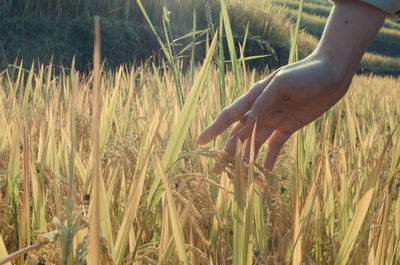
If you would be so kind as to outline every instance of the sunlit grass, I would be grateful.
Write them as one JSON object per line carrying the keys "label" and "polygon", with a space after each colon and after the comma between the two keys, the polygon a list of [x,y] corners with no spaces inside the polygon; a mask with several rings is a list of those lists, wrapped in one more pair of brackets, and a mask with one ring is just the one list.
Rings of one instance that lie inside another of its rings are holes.
{"label": "sunlit grass", "polygon": [[[398,248],[400,220],[398,192],[399,182],[400,132],[394,129],[400,120],[399,93],[396,89],[399,80],[390,77],[356,76],[347,96],[323,117],[304,129],[304,175],[296,176],[296,136],[286,145],[276,167],[273,177],[255,169],[256,187],[250,188],[251,182],[244,182],[243,198],[251,204],[239,201],[246,217],[252,219],[248,244],[251,258],[262,264],[287,262],[301,254],[303,264],[311,260],[330,264],[337,263],[365,264],[377,260],[378,264],[396,264],[400,259]],[[157,263],[162,255],[167,264],[180,257],[173,249],[164,254],[174,233],[166,224],[175,220],[165,216],[169,211],[158,205],[150,206],[148,194],[154,181],[165,174],[170,184],[169,204],[175,201],[176,215],[182,217],[183,211],[189,211],[181,221],[185,251],[190,263],[231,264],[234,246],[232,234],[235,217],[231,214],[234,208],[233,181],[251,178],[244,164],[235,170],[234,160],[226,160],[226,165],[233,169],[217,177],[209,169],[209,157],[221,156],[214,151],[200,151],[194,140],[207,121],[207,104],[211,104],[211,116],[217,115],[221,109],[218,70],[211,64],[208,73],[211,98],[203,88],[186,136],[179,156],[163,166],[165,171],[158,176],[162,166],[156,160],[163,154],[180,124],[180,110],[172,73],[167,69],[146,67],[128,69],[123,66],[114,73],[103,73],[101,99],[102,103],[100,139],[105,139],[100,146],[101,174],[104,181],[103,218],[109,216],[110,233],[101,224],[103,243],[101,249],[104,260],[111,259],[119,263]],[[18,237],[15,220],[28,217],[20,212],[24,204],[24,192],[31,190],[28,198],[31,210],[27,211],[32,229],[28,235],[33,243],[45,241],[49,243],[30,255],[59,262],[60,232],[58,223],[67,209],[63,198],[68,195],[69,158],[75,159],[74,189],[75,213],[79,226],[74,238],[73,256],[78,259],[78,244],[85,246],[86,222],[91,182],[90,173],[93,169],[90,127],[91,113],[88,108],[93,104],[91,90],[92,76],[65,74],[58,76],[51,73],[51,69],[43,66],[39,72],[6,71],[0,77],[1,112],[0,117],[4,127],[0,134],[0,165],[1,183],[12,181],[15,203],[10,200],[7,184],[2,186],[2,222],[0,248],[2,257],[28,245]],[[74,102],[75,154],[70,157],[71,143],[71,101],[74,83],[78,86]],[[228,70],[224,76],[228,104],[235,82],[234,74]],[[29,75],[32,89],[24,112],[23,99],[14,89],[27,87]],[[248,89],[260,76],[252,72],[242,76],[243,89]],[[31,189],[25,189],[22,174],[31,176]],[[182,76],[183,88],[190,88],[190,74]],[[31,143],[24,148],[23,123],[29,128],[25,137]],[[301,237],[301,249],[292,250],[297,237]],[[15,170],[15,177],[7,180],[10,164]],[[194,77],[200,78],[200,68],[196,67]],[[220,138],[213,144],[218,147],[222,144]]]}
{"label": "sunlit grass", "polygon": [[[113,264],[373,264],[396,264],[400,262],[400,170],[400,131],[396,128],[400,121],[398,77],[356,76],[346,97],[320,118],[294,135],[285,146],[273,172],[265,172],[259,165],[266,150],[262,149],[257,160],[251,154],[249,166],[241,161],[239,148],[237,157],[229,157],[220,151],[226,139],[226,134],[204,148],[197,146],[196,137],[224,108],[266,74],[246,71],[244,52],[239,48],[240,56],[236,53],[228,10],[223,0],[219,29],[212,37],[208,32],[207,56],[201,66],[191,60],[192,70],[185,73],[179,70],[180,62],[173,54],[171,44],[160,42],[171,61],[157,66],[150,62],[137,67],[120,66],[114,71],[100,72],[99,56],[95,56],[96,71],[87,75],[63,68],[56,74],[52,66],[39,65],[28,70],[18,67],[8,69],[0,73],[0,224],[0,263],[11,261],[17,264],[44,262],[59,264],[85,264],[88,252],[90,263]],[[227,37],[230,60],[227,68],[223,54],[223,46],[218,44],[224,33]],[[297,46],[298,30],[293,30],[291,63],[298,57]],[[216,159],[224,166],[225,172],[217,176],[209,169]],[[92,229],[97,221],[100,233]]]}

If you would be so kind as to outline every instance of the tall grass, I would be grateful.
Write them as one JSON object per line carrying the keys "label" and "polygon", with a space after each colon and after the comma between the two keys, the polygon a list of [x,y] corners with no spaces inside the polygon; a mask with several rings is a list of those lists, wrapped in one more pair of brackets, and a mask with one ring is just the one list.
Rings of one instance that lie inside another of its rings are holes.
{"label": "tall grass", "polygon": [[[272,264],[291,263],[291,258],[300,257],[302,262],[365,264],[369,262],[396,264],[400,258],[398,250],[400,220],[398,191],[399,143],[400,132],[394,129],[400,120],[396,86],[398,79],[367,76],[356,77],[347,97],[315,123],[313,128],[305,128],[304,161],[309,169],[297,180],[295,162],[297,146],[295,139],[290,140],[278,162],[273,176],[254,168],[237,163],[220,153],[210,150],[197,150],[194,138],[203,127],[203,120],[207,120],[207,101],[211,99],[211,114],[216,115],[220,110],[220,89],[216,67],[210,64],[210,92],[213,96],[209,99],[205,91],[200,92],[200,103],[191,105],[195,108],[185,140],[187,144],[166,167],[159,164],[157,158],[165,155],[176,128],[180,114],[172,72],[167,69],[161,74],[147,67],[127,69],[122,67],[115,73],[104,73],[102,79],[103,89],[101,95],[103,106],[100,118],[112,129],[105,143],[101,161],[101,175],[104,180],[104,207],[110,219],[111,234],[106,233],[105,226],[101,226],[100,255],[104,260],[113,259],[115,263],[171,263],[184,257],[171,248],[177,242],[169,225],[179,218],[184,242],[179,245],[191,264],[229,264],[252,258],[258,264]],[[43,230],[35,218],[30,218],[32,243],[37,243],[50,238],[49,243],[30,255],[56,262],[60,257],[54,253],[60,246],[58,232],[61,228],[53,219],[68,207],[57,199],[68,194],[69,155],[71,139],[70,134],[71,100],[71,75],[59,76],[48,75],[48,69],[33,75],[29,111],[20,115],[32,126],[27,136],[30,140],[29,170],[34,188],[29,198],[32,205],[30,216],[42,215],[50,233]],[[75,101],[76,148],[74,153],[75,171],[74,186],[75,212],[83,217],[74,238],[73,258],[78,259],[78,245],[85,246],[85,225],[91,181],[89,176],[93,169],[91,160],[90,111],[86,108],[92,104],[90,85],[93,79],[80,74]],[[0,76],[2,101],[1,118],[5,128],[0,137],[2,184],[7,182],[7,164],[13,158],[20,169],[24,168],[23,151],[17,148],[17,157],[12,150],[13,129],[19,121],[12,110],[20,106],[20,100],[12,93],[17,81],[11,79],[12,73],[5,73]],[[16,230],[12,228],[14,215],[3,212],[1,220],[8,225],[1,227],[2,258],[18,249]],[[157,179],[165,177],[163,186],[171,184],[166,206],[175,207],[175,214],[160,205],[148,207],[148,193]],[[215,180],[209,169],[208,156],[224,160],[228,170]],[[228,99],[234,86],[234,74],[228,70],[224,77]],[[253,72],[248,74],[242,87],[247,88],[260,77]],[[190,87],[190,74],[182,76],[183,87]],[[235,248],[234,238],[240,231],[244,237]],[[34,190],[40,188],[42,192],[41,208]],[[16,188],[23,190],[23,178],[16,178]],[[235,187],[239,182],[242,190],[240,197],[235,197]],[[233,258],[236,248],[241,249],[244,256]],[[195,79],[200,78],[200,69],[195,67]],[[22,209],[22,200],[17,200],[17,209]],[[41,159],[42,155],[51,154],[50,159]],[[165,85],[159,90],[159,78]],[[100,138],[104,137],[105,130],[100,130]],[[312,137],[313,145],[309,144],[307,137]],[[257,186],[251,187],[253,177]],[[4,186],[1,194],[8,194]],[[20,73],[22,79],[29,74]],[[214,145],[220,146],[221,138]],[[11,203],[4,197],[2,202]],[[393,133],[391,142],[388,133]],[[41,175],[42,182],[36,182]],[[161,231],[153,230],[159,226]]]}
{"label": "tall grass", "polygon": [[[221,42],[223,33],[232,43],[231,20],[222,2],[221,24],[209,44],[206,60],[186,73],[176,71],[166,63],[159,67],[149,62],[138,67],[121,66],[114,71],[99,73],[99,60],[95,72],[88,75],[62,70],[60,75],[55,75],[51,66],[40,65],[36,73],[34,67],[25,72],[22,67],[5,70],[0,75],[0,119],[3,126],[0,132],[0,211],[0,264],[11,261],[20,264],[37,261],[70,264],[84,264],[87,254],[99,253],[89,259],[92,263],[111,264],[394,264],[400,263],[400,198],[399,194],[400,132],[396,127],[400,120],[399,94],[396,88],[400,80],[391,77],[355,76],[349,93],[342,101],[286,144],[273,173],[266,172],[258,165],[266,149],[261,149],[259,158],[255,159],[252,149],[248,166],[240,160],[240,148],[235,159],[219,151],[227,138],[221,137],[204,149],[200,149],[195,143],[196,136],[222,109],[267,73],[247,72],[243,50],[238,58],[235,47],[229,47],[231,67],[225,67]],[[225,171],[218,177],[209,170],[212,160],[218,160],[224,165]],[[178,94],[175,74],[179,74],[184,105]],[[98,228],[89,220],[97,213]],[[292,35],[295,44],[297,29]],[[95,196],[99,196],[96,211]]]}

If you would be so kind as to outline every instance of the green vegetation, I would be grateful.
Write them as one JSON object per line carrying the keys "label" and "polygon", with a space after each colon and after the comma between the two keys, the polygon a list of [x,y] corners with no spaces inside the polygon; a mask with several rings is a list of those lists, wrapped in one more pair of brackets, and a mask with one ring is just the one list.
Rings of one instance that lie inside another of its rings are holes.
{"label": "green vegetation", "polygon": [[[23,59],[25,63],[24,66],[29,67],[33,60],[48,63],[52,60],[57,65],[69,66],[74,56],[78,70],[83,71],[89,69],[93,52],[93,21],[88,18],[64,19],[52,17],[27,15],[22,17],[17,17],[10,19],[0,15],[0,23],[5,26],[0,28],[0,64],[2,69],[14,63],[16,58]],[[107,66],[112,66],[124,63],[128,61],[135,62],[135,58],[143,58],[151,53],[151,49],[157,49],[155,43],[151,45],[145,46],[143,40],[148,36],[148,32],[142,28],[128,25],[124,22],[112,19],[103,19],[103,27],[102,32],[104,45],[103,48],[103,53],[107,60]]]}
{"label": "green vegetation", "polygon": [[[16,58],[23,59],[25,68],[29,68],[33,60],[38,59],[42,63],[48,63],[52,60],[53,64],[68,67],[75,54],[75,65],[79,71],[87,71],[92,68],[89,62],[93,46],[93,16],[98,13],[102,18],[102,33],[103,39],[102,52],[106,69],[112,69],[123,63],[139,63],[151,57],[160,65],[160,59],[165,58],[155,37],[148,25],[136,1],[128,0],[108,1],[104,0],[88,1],[53,1],[47,0],[35,1],[21,0],[15,1],[5,0],[0,3],[0,22],[3,26],[0,30],[0,68],[3,69],[14,63]],[[248,23],[248,41],[245,56],[268,54],[273,55],[248,62],[249,67],[255,67],[260,70],[276,68],[287,63],[290,46],[290,28],[294,26],[298,2],[293,0],[286,1],[280,0],[267,1],[256,0],[248,2],[234,1],[227,2],[227,8],[230,15],[235,44],[243,40]],[[169,13],[171,41],[176,38],[175,48],[179,56],[190,58],[190,49],[180,52],[190,44],[190,38],[178,39],[192,31],[193,13],[195,9],[198,30],[217,29],[219,23],[220,5],[218,0],[184,1],[178,0],[166,0]],[[399,54],[400,36],[400,23],[388,20],[371,48],[371,52],[380,55],[372,61],[368,59],[374,56],[368,55],[363,59],[360,69],[367,71],[372,70],[382,73],[398,73],[400,66]],[[305,1],[299,41],[300,56],[304,56],[312,51],[316,45],[331,7],[328,0]],[[143,4],[148,13],[150,19],[164,41],[166,40],[163,28],[163,9],[158,0],[146,0]],[[205,34],[197,34],[196,60],[201,61],[205,55]],[[377,66],[371,67],[377,60],[379,58]],[[185,60],[186,67],[190,60]]]}
{"label": "green vegetation", "polygon": [[[197,145],[195,138],[219,112],[268,72],[249,71],[245,52],[251,41],[247,29],[284,38],[286,33],[278,30],[293,25],[281,12],[268,5],[252,13],[257,18],[269,9],[274,16],[262,24],[248,24],[244,38],[239,39],[233,34],[243,26],[237,23],[250,12],[248,5],[221,2],[218,20],[208,11],[208,31],[199,30],[194,18],[185,48],[190,52],[190,60],[183,58],[177,42],[172,40],[172,22],[165,4],[149,13],[141,0],[136,0],[166,60],[147,60],[139,66],[120,65],[113,70],[100,68],[99,29],[96,23],[93,70],[86,73],[76,72],[74,59],[69,69],[42,64],[32,64],[29,70],[24,69],[22,60],[0,72],[0,164],[0,264],[131,264],[336,264],[400,264],[400,179],[399,175],[400,159],[400,111],[398,87],[399,78],[368,75],[356,76],[346,97],[320,118],[296,133],[285,146],[273,172],[263,171],[259,160],[266,151],[264,146],[257,160],[251,154],[248,165],[242,161],[239,151],[237,157],[229,157],[221,150],[227,139],[225,134],[201,150]],[[299,30],[300,19],[292,31],[289,61],[294,62],[302,52],[297,50],[313,44],[315,38]],[[198,52],[194,45],[205,34],[205,58],[200,66],[195,59]],[[219,177],[209,169],[216,160],[226,169]],[[152,18],[157,10],[161,11],[162,28]],[[368,54],[370,61],[384,62],[379,56]],[[85,1],[72,1],[79,12]],[[189,64],[188,70],[182,69],[185,61]],[[101,10],[101,2],[93,6]],[[218,28],[211,21],[220,21]],[[165,31],[164,39],[158,34]]]}

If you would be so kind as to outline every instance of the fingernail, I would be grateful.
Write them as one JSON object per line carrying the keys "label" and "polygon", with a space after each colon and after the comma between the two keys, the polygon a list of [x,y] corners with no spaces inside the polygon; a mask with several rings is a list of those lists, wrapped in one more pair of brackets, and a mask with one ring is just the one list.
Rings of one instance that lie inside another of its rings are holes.
{"label": "fingernail", "polygon": [[197,137],[197,142],[199,145],[203,145],[205,142],[203,132]]}
{"label": "fingernail", "polygon": [[244,123],[248,121],[250,115],[248,114],[250,113],[246,113],[245,116],[244,114],[240,120],[241,123]]}

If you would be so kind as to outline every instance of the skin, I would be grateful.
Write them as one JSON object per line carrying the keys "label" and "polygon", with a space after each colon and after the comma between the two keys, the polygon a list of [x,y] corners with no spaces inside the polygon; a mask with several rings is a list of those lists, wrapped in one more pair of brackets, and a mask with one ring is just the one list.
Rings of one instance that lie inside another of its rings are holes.
{"label": "skin", "polygon": [[[203,145],[213,140],[235,122],[239,121],[231,131],[224,150],[230,155],[234,157],[238,138],[242,142],[247,141],[244,154],[244,160],[248,160],[250,152],[250,141],[255,123],[256,124],[255,145],[255,158],[263,144],[268,141],[268,147],[263,166],[268,170],[272,170],[283,144],[288,140],[293,133],[319,117],[339,101],[345,94],[349,87],[353,76],[363,55],[383,24],[387,14],[370,5],[356,1],[337,1],[332,10],[319,44],[312,54],[299,62],[282,67],[263,80],[253,85],[249,91],[223,110],[214,122],[199,135],[198,144]],[[219,174],[220,170],[218,165],[214,165],[213,170]]]}

